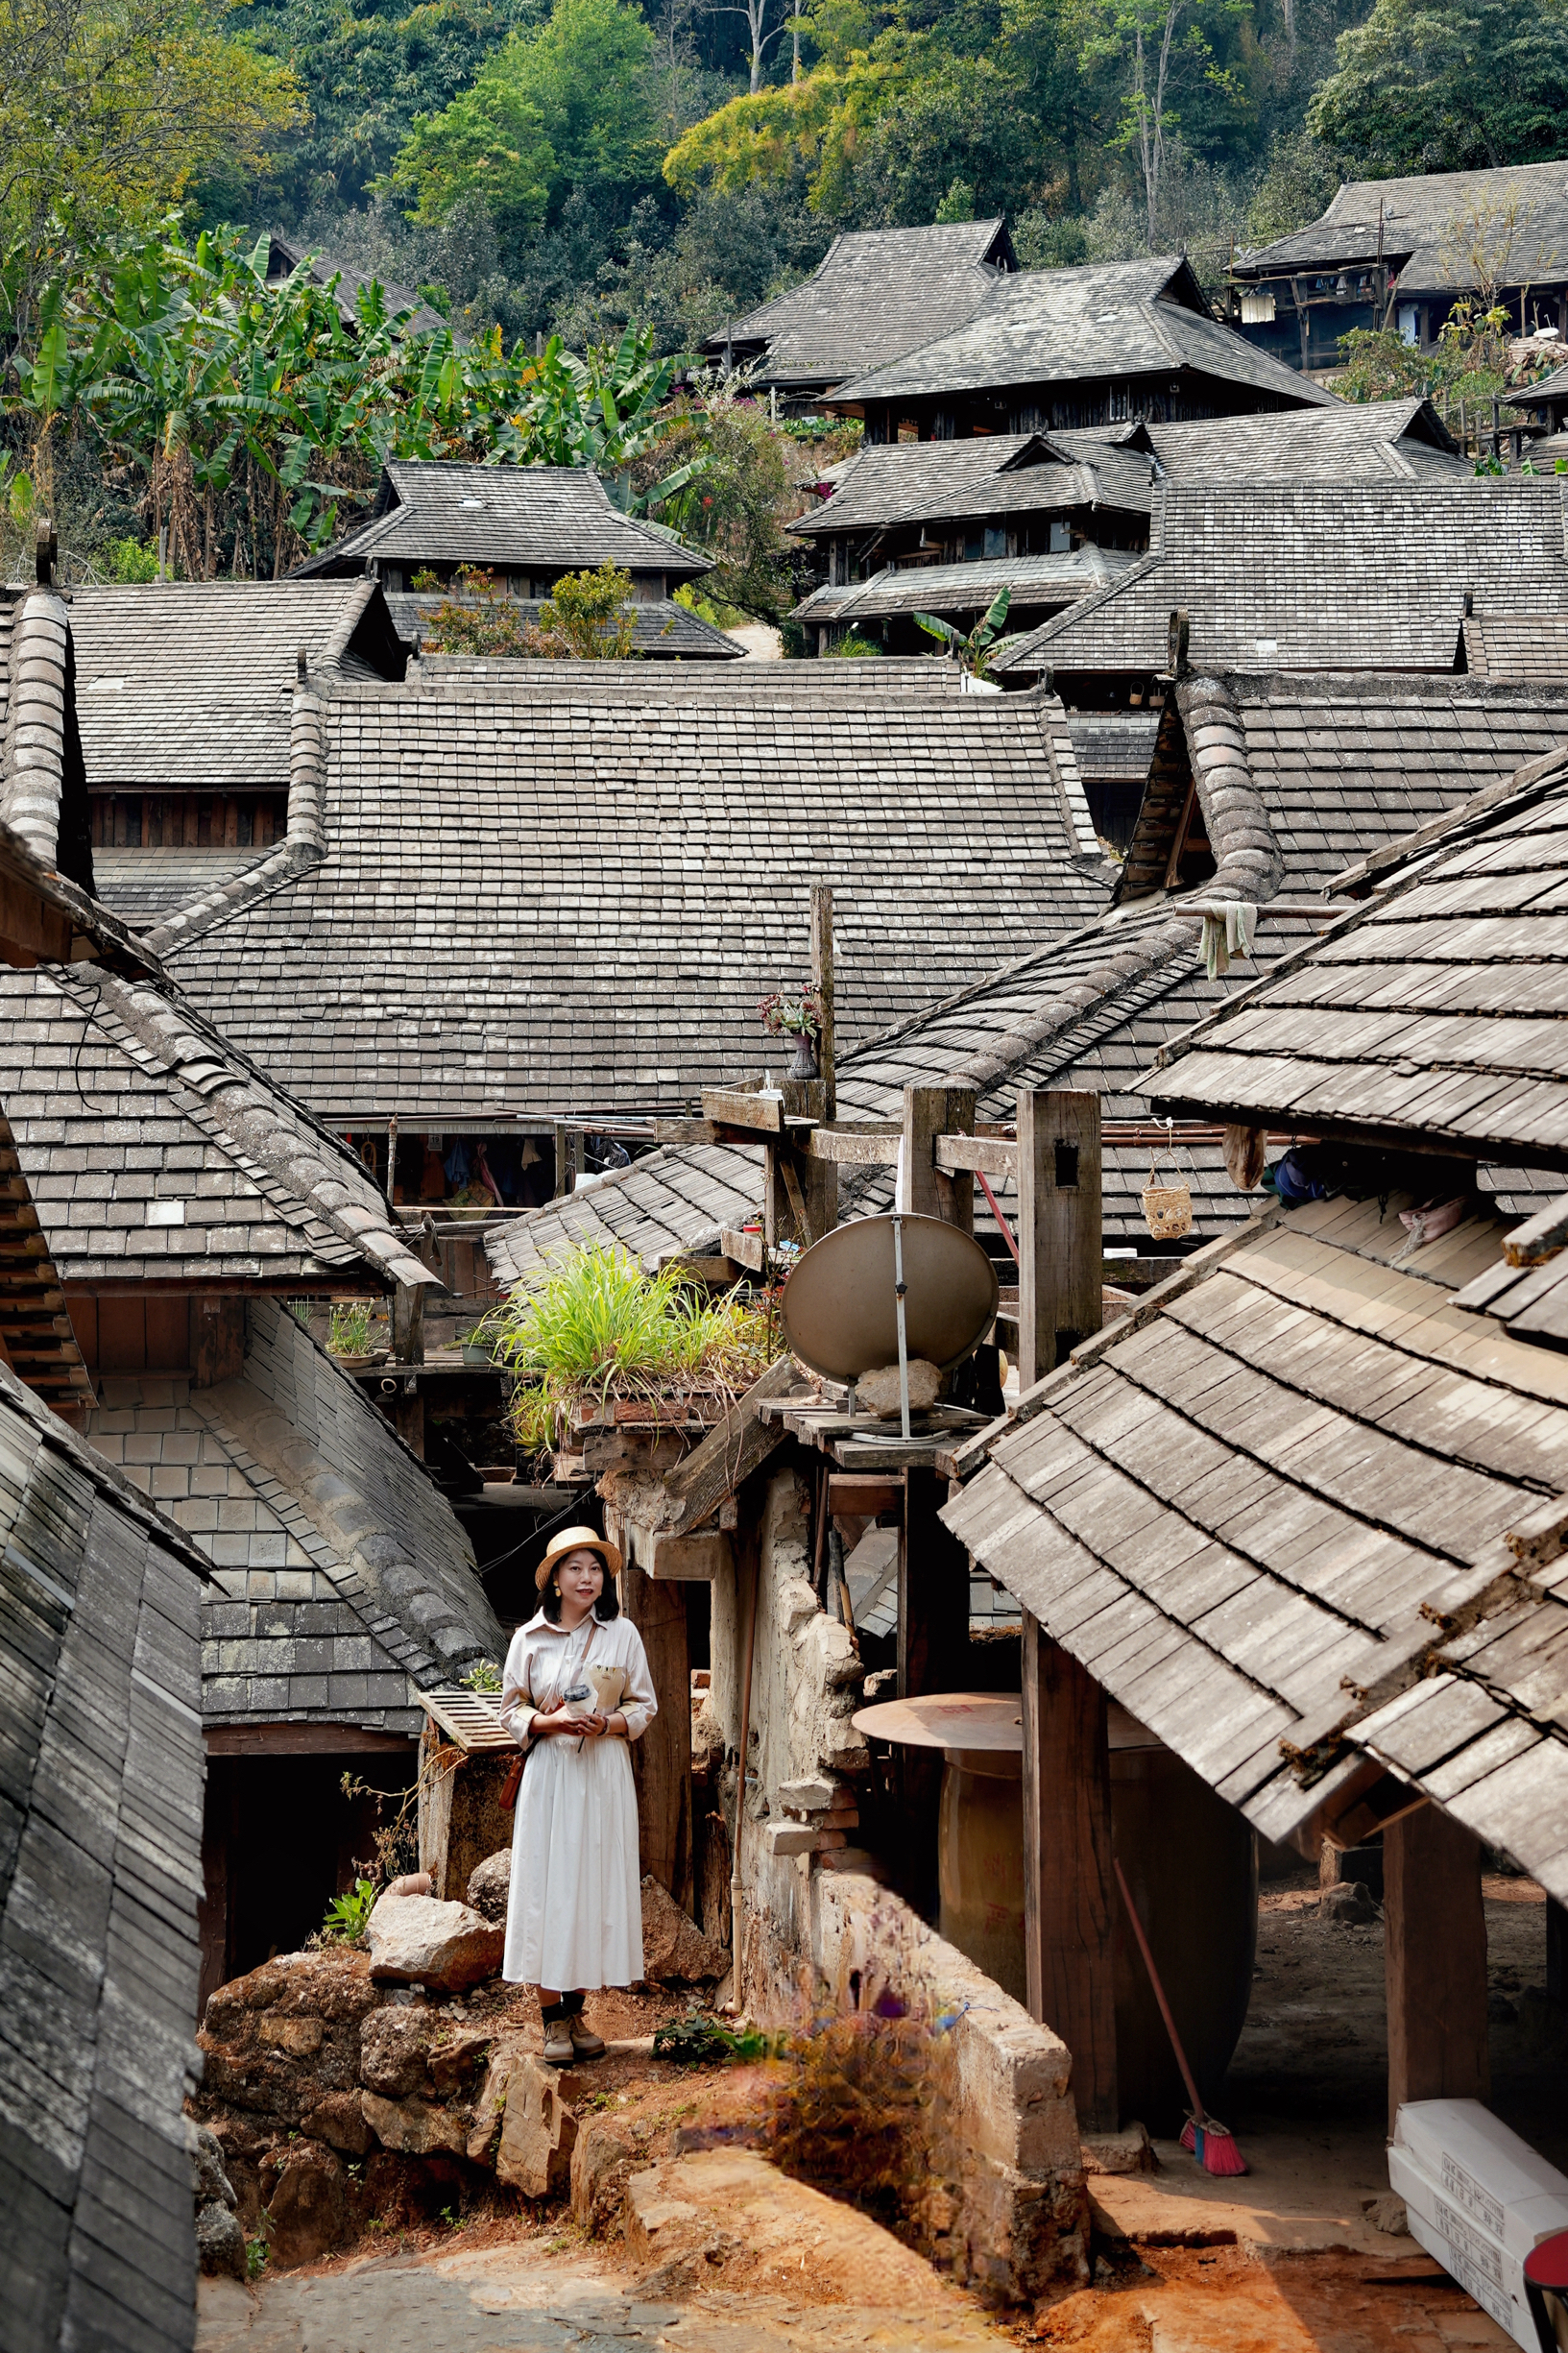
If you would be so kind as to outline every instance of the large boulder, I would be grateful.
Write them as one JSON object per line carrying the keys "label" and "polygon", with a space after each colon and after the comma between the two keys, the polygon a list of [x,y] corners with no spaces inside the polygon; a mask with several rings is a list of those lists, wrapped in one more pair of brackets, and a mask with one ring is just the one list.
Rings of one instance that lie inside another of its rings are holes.
{"label": "large boulder", "polygon": [[387,2099],[368,2091],[360,2095],[365,2121],[385,2147],[411,2156],[425,2156],[442,2150],[462,2156],[466,2149],[469,2128],[465,2120],[443,2106],[422,2098]]}
{"label": "large boulder", "polygon": [[396,1896],[384,1893],[371,1912],[366,1928],[372,1978],[378,1983],[421,1984],[447,1992],[462,1992],[497,1974],[504,1950],[504,1930],[466,1904],[417,1896]]}
{"label": "large boulder", "polygon": [[207,2276],[230,2276],[242,2281],[246,2279],[248,2268],[245,2237],[236,2215],[223,2203],[215,2200],[198,2209],[195,2225],[196,2244],[201,2271]]}
{"label": "large boulder", "polygon": [[495,2048],[467,2146],[470,2162],[494,2165],[498,2180],[531,2197],[562,2196],[569,2188],[572,2154],[577,2136],[577,2117],[566,2097],[562,2071],[549,2067],[516,2041],[506,2041]]}
{"label": "large boulder", "polygon": [[328,2095],[303,2116],[301,2128],[307,2137],[323,2141],[346,2156],[356,2159],[364,2157],[372,2145],[372,2135],[362,2113],[360,2094],[352,2092],[335,2092]]}
{"label": "large boulder", "polygon": [[388,1999],[372,1981],[366,1955],[341,1950],[281,1956],[217,1989],[209,1998],[199,2041],[204,2056],[203,2101],[270,2118],[286,2126],[295,2126],[328,2095],[357,2089],[361,2022]]}
{"label": "large boulder", "polygon": [[654,1877],[648,1874],[641,1881],[642,1936],[644,1955],[643,1971],[646,1980],[657,1983],[712,1981],[722,1977],[731,1965],[728,1951],[704,1935]]}
{"label": "large boulder", "polygon": [[504,1927],[508,1905],[512,1861],[511,1848],[502,1848],[485,1858],[470,1876],[466,1891],[468,1904],[488,1920]]}

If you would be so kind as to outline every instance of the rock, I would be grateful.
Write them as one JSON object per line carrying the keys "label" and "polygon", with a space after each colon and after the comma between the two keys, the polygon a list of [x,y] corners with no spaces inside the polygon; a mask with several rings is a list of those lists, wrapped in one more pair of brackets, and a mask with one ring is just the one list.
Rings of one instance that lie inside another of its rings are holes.
{"label": "rock", "polygon": [[196,2214],[195,2232],[200,2269],[206,2277],[230,2276],[242,2281],[247,2277],[247,2250],[244,2233],[235,2214],[222,2200],[214,2200],[201,2207]]}
{"label": "rock", "polygon": [[1088,2136],[1083,2139],[1080,2153],[1086,2174],[1119,2175],[1158,2171],[1159,2161],[1145,2125],[1135,2121],[1119,2132]]}
{"label": "rock", "polygon": [[563,2093],[562,2072],[549,2067],[514,2040],[495,2047],[466,2146],[470,2163],[495,2165],[497,2180],[533,2197],[562,2195],[568,2190],[571,2161],[577,2135],[577,2117]]}
{"label": "rock", "polygon": [[222,2147],[212,2130],[187,2123],[187,2130],[190,2135],[195,2201],[199,2208],[215,2202],[231,2211],[238,2203],[237,2195],[227,2172]]}
{"label": "rock", "polygon": [[363,2116],[360,2094],[335,2091],[303,2116],[301,2128],[310,2138],[323,2141],[350,2159],[363,2157],[371,2147],[372,2135]]}
{"label": "rock", "polygon": [[[902,1413],[900,1373],[896,1363],[886,1369],[862,1375],[856,1385],[856,1403],[858,1410],[886,1417]],[[926,1410],[939,1399],[944,1377],[939,1368],[926,1360],[912,1359],[907,1365],[910,1410]]]}
{"label": "rock", "polygon": [[695,1781],[715,1775],[722,1770],[725,1753],[725,1743],[723,1731],[712,1703],[711,1691],[693,1691],[691,1716],[692,1774]]}
{"label": "rock", "polygon": [[325,2032],[324,2022],[318,2018],[303,2016],[287,2016],[271,2012],[261,2014],[256,2023],[256,2036],[261,2043],[295,2057],[307,2057],[315,2054],[321,2048]]}
{"label": "rock", "polygon": [[215,1991],[209,1999],[199,2042],[204,2055],[203,2100],[268,2117],[294,2127],[330,2093],[351,2091],[357,2086],[361,2021],[386,2001],[388,1996],[372,1982],[366,1954],[340,1951],[283,1956]]}
{"label": "rock", "polygon": [[466,1892],[468,1905],[487,1920],[505,1927],[510,1885],[512,1856],[510,1848],[502,1848],[485,1858],[470,1874]]}
{"label": "rock", "polygon": [[360,2035],[359,2082],[365,2088],[388,2099],[401,2098],[428,2088],[426,2060],[435,2029],[429,2011],[422,2004],[386,2006],[365,2022]]}
{"label": "rock", "polygon": [[1377,1906],[1366,1886],[1361,1881],[1339,1882],[1327,1888],[1319,1898],[1320,1916],[1342,1925],[1373,1925],[1380,1917]]}
{"label": "rock", "polygon": [[385,2147],[411,2156],[425,2156],[441,2150],[460,2155],[466,2152],[469,2134],[466,2123],[449,2109],[422,2098],[386,2099],[367,2091],[360,2096],[364,2120]]}
{"label": "rock", "polygon": [[624,2197],[626,2179],[639,2160],[636,2146],[624,2129],[607,2116],[590,2116],[578,2131],[570,2163],[570,2191],[573,2218],[583,2229],[594,2234],[605,2232],[619,2217]]}
{"label": "rock", "polygon": [[1405,2201],[1390,2190],[1374,2198],[1363,2202],[1367,2220],[1379,2231],[1388,2235],[1406,2235],[1408,2231],[1408,2216]]}
{"label": "rock", "polygon": [[344,2166],[335,2152],[313,2142],[301,2142],[288,2147],[267,2207],[269,2264],[289,2269],[317,2260],[343,2240],[347,2220]]}
{"label": "rock", "polygon": [[722,1976],[731,1964],[726,1950],[703,1935],[695,1924],[677,1906],[668,1893],[650,1874],[641,1882],[642,1932],[645,1978],[656,1983],[711,1981]]}
{"label": "rock", "polygon": [[488,2033],[471,2028],[446,2031],[432,2049],[428,2060],[429,2074],[437,2093],[445,2098],[470,2090],[481,2065],[488,2055],[494,2038]]}
{"label": "rock", "polygon": [[382,1895],[370,1914],[366,1933],[374,1981],[423,1985],[448,1991],[463,1991],[497,1974],[504,1951],[504,1930],[466,1904],[427,1897]]}

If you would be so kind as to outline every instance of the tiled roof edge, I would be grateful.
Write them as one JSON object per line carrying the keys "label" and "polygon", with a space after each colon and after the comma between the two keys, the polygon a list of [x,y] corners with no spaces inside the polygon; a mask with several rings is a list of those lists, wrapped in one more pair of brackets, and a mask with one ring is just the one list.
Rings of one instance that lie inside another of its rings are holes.
{"label": "tiled roof edge", "polygon": [[1176,686],[1176,700],[1186,735],[1196,792],[1206,819],[1217,870],[1206,889],[1213,897],[1234,895],[1257,904],[1275,896],[1284,881],[1284,860],[1252,773],[1243,724],[1234,690],[1223,678],[1201,674],[1182,679]]}
{"label": "tiled roof edge", "polygon": [[[378,581],[373,576],[367,576],[357,584],[346,601],[343,616],[329,636],[319,657],[321,666],[328,669],[335,668],[343,660],[367,608],[377,593]],[[293,732],[296,720],[291,718],[291,831],[292,827],[292,776],[294,761]]]}
{"label": "tiled roof edge", "polygon": [[[113,1011],[158,1063],[201,1097],[207,1113],[236,1146],[279,1181],[306,1210],[313,1210],[332,1231],[386,1277],[403,1284],[441,1288],[440,1282],[383,1219],[380,1224],[333,1167],[333,1153],[346,1162],[350,1152],[318,1128],[319,1147],[308,1132],[302,1135],[269,1101],[270,1084],[237,1062],[231,1049],[216,1047],[190,1010],[150,986],[118,985],[112,997]],[[315,1129],[316,1123],[285,1097],[293,1116]],[[215,1057],[223,1063],[224,1079],[215,1084],[210,1074]]]}
{"label": "tiled roof edge", "polygon": [[1175,957],[1191,954],[1198,934],[1199,918],[1172,915],[1129,939],[1108,931],[1105,961],[1065,984],[1061,993],[1016,1029],[1001,1032],[990,1045],[951,1067],[946,1081],[949,1085],[973,1086],[979,1092],[997,1083],[1053,1036],[1069,1029],[1122,985],[1149,975]]}
{"label": "tiled roof edge", "polygon": [[[295,689],[290,726],[290,776],[286,836],[282,844],[233,879],[203,894],[146,934],[147,942],[157,955],[170,956],[287,885],[324,861],[326,845],[325,818],[326,709],[323,698],[303,683]],[[374,594],[377,584],[367,581],[368,592]]]}
{"label": "tiled roof edge", "polygon": [[11,641],[11,687],[5,735],[4,781],[0,788],[0,814],[45,866],[53,868],[57,860],[64,752],[68,620],[63,601],[53,592],[40,588],[23,597]]}

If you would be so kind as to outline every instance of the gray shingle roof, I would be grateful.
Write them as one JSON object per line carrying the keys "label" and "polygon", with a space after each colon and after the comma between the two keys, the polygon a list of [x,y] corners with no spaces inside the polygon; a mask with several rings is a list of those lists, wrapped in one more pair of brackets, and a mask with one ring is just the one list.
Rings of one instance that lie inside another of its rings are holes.
{"label": "gray shingle roof", "polygon": [[1480,615],[1465,620],[1463,635],[1469,671],[1499,682],[1540,685],[1568,679],[1568,616],[1532,615]]}
{"label": "gray shingle roof", "polygon": [[859,700],[744,693],[697,672],[629,693],[621,682],[535,695],[528,664],[511,680],[469,688],[343,690],[325,705],[324,861],[227,918],[160,933],[183,989],[230,1037],[324,1116],[459,1125],[465,1119],[684,1102],[698,1085],[766,1059],[755,1004],[806,962],[809,883],[836,885],[845,995],[862,1033],[972,974],[1071,930],[1103,903],[1106,887],[1061,708],[1050,698],[898,692]]}
{"label": "gray shingle roof", "polygon": [[[372,274],[361,271],[330,253],[314,251],[302,241],[276,230],[270,232],[269,282],[279,281],[309,257],[309,275],[317,283],[325,285],[334,277],[338,279],[337,306],[341,316],[351,325],[359,323],[355,297],[372,282]],[[388,311],[410,310],[409,332],[444,332],[448,323],[411,288],[385,279],[380,281]]]}
{"label": "gray shingle roof", "polygon": [[1148,458],[1086,434],[1051,437],[1037,433],[975,437],[961,440],[873,445],[860,450],[830,499],[789,525],[793,534],[807,539],[894,523],[1064,510],[1095,503],[1136,514],[1150,511]]}
{"label": "gray shingle roof", "polygon": [[97,847],[94,852],[95,882],[103,904],[133,931],[148,931],[209,889],[223,887],[254,869],[267,853],[255,850],[194,850]]}
{"label": "gray shingle roof", "polygon": [[416,675],[422,692],[438,695],[449,687],[462,691],[478,685],[526,686],[528,700],[577,700],[586,687],[596,695],[618,690],[631,705],[685,707],[696,697],[734,696],[743,709],[752,699],[831,709],[845,701],[857,707],[868,694],[955,696],[960,691],[960,672],[943,657],[901,656],[881,658],[869,667],[863,663],[745,660],[740,664],[704,668],[699,681],[691,673],[635,661],[588,663],[567,660],[534,664],[521,675],[515,665],[479,657],[425,655]]}
{"label": "gray shingle roof", "polygon": [[[639,658],[729,662],[743,658],[743,648],[725,633],[672,599],[661,598],[635,605],[634,651]],[[433,619],[446,600],[438,595],[389,593],[385,601],[403,642],[411,645],[431,632]],[[515,599],[517,616],[519,621],[538,624],[543,599]]]}
{"label": "gray shingle roof", "polygon": [[1559,283],[1568,264],[1568,162],[1561,161],[1342,183],[1318,222],[1263,247],[1236,255],[1238,276],[1264,277],[1377,259],[1380,209],[1385,258],[1397,262],[1400,295],[1453,291],[1475,282],[1463,257],[1464,240],[1453,230],[1457,221],[1518,206],[1502,282],[1508,285]]}
{"label": "gray shingle roof", "polygon": [[65,1279],[82,1285],[133,1280],[237,1288],[260,1282],[305,1288],[432,1279],[390,1223],[384,1201],[355,1155],[219,1037],[201,1014],[157,987],[80,965],[0,972],[0,1097],[51,1253]]}
{"label": "gray shingle roof", "polygon": [[1560,1661],[1568,1650],[1568,1562],[1531,1567],[1504,1538],[1562,1492],[1568,1454],[1568,1379],[1557,1357],[1494,1332],[1453,1308],[1455,1291],[1500,1252],[1501,1222],[1478,1215],[1406,1261],[1408,1195],[1317,1203],[1269,1221],[1178,1275],[1152,1309],[1106,1330],[1040,1386],[945,1517],[962,1543],[1099,1682],[1270,1838],[1284,1837],[1341,1789],[1368,1754],[1380,1758],[1486,1840],[1501,1845],[1560,1899],[1568,1896],[1568,1754]]}
{"label": "gray shingle roof", "polygon": [[[1004,586],[1011,591],[1013,605],[1021,611],[1056,608],[1095,594],[1128,570],[1139,559],[1122,551],[1085,545],[1068,553],[991,557],[944,566],[904,565],[883,570],[829,607],[835,622],[929,611],[946,618],[972,611],[982,614]],[[797,608],[796,618],[817,618],[819,592]]]}
{"label": "gray shingle roof", "polygon": [[1383,872],[1372,906],[1337,923],[1319,943],[1292,958],[1211,1025],[1163,1055],[1150,1093],[1158,1107],[1202,1117],[1268,1118],[1397,1144],[1406,1141],[1542,1168],[1568,1168],[1568,754],[1559,750],[1466,812],[1437,822],[1435,847]]}
{"label": "gray shingle roof", "polygon": [[999,669],[1027,676],[1049,667],[1062,672],[1159,672],[1166,665],[1170,613],[1183,608],[1190,619],[1190,658],[1194,667],[1337,669],[1381,668],[1453,669],[1469,594],[1479,615],[1568,615],[1562,489],[1554,481],[1513,478],[1424,485],[1399,483],[1244,487],[1161,485],[1155,496],[1152,551],[1123,581],[1021,639],[997,660]]}
{"label": "gray shingle roof", "polygon": [[369,520],[297,569],[294,579],[361,570],[370,559],[401,566],[458,564],[553,570],[593,569],[610,562],[637,573],[658,572],[681,580],[712,570],[712,560],[663,530],[629,519],[614,505],[592,469],[392,460],[385,466]]}
{"label": "gray shingle roof", "polygon": [[416,1690],[451,1681],[480,1657],[499,1662],[504,1640],[473,1568],[471,1548],[444,1495],[357,1384],[322,1352],[280,1301],[249,1300],[242,1374],[207,1390],[171,1376],[102,1376],[102,1403],[84,1424],[92,1444],[154,1497],[214,1565],[203,1616],[203,1710],[206,1722],[320,1720],[409,1734],[421,1728]]}
{"label": "gray shingle roof", "polygon": [[984,306],[965,325],[926,341],[904,357],[835,387],[832,405],[925,398],[1036,384],[1062,384],[1089,378],[1170,377],[1183,372],[1263,393],[1291,407],[1333,404],[1334,396],[1258,350],[1209,315],[1186,261],[1173,255],[1146,260],[1028,272],[993,279]]}
{"label": "gray shingle roof", "polygon": [[[1440,687],[1396,677],[1303,680],[1289,678],[1189,681],[1167,715],[1169,762],[1149,796],[1180,811],[1192,774],[1187,734],[1199,745],[1197,795],[1220,870],[1189,898],[1270,897],[1328,884],[1351,854],[1408,839],[1413,828],[1463,800],[1481,778],[1501,786],[1522,761],[1568,732],[1568,693],[1555,699],[1455,677]],[[1207,980],[1200,952],[1200,921],[1175,896],[1144,908],[1134,903],[841,1055],[837,1078],[840,1118],[897,1118],[905,1084],[976,1084],[981,1120],[1010,1120],[1019,1086],[1086,1087],[1099,1093],[1107,1121],[1149,1118],[1148,1066],[1160,1047],[1254,984],[1260,964],[1237,964],[1225,979]],[[713,1247],[718,1229],[760,1205],[757,1155],[707,1146],[661,1149],[570,1200],[508,1222],[486,1238],[493,1268],[503,1280],[518,1279],[573,1240],[615,1238],[653,1264],[662,1252]],[[1226,1174],[1218,1143],[1177,1143],[1171,1163],[1192,1187],[1197,1233],[1220,1233],[1246,1218],[1249,1204]],[[1140,1198],[1150,1161],[1147,1147],[1109,1143],[1103,1153],[1104,1235],[1111,1244],[1148,1243]],[[1129,881],[1146,861],[1163,877],[1171,816],[1147,809],[1126,867]],[[886,1205],[886,1176],[840,1171],[841,1213],[865,1214]],[[1264,963],[1309,942],[1313,933],[1301,917],[1267,916],[1257,950]],[[1532,1181],[1511,1168],[1486,1172],[1489,1192],[1532,1206]],[[1016,1191],[1010,1177],[993,1187],[1010,1217]],[[1147,742],[1155,721],[1136,714]]]}
{"label": "gray shingle roof", "polygon": [[727,346],[766,346],[758,380],[765,383],[824,383],[892,359],[975,314],[999,274],[990,262],[1011,263],[1011,248],[1001,217],[983,221],[840,233],[809,279],[709,336],[704,349],[719,354]]}
{"label": "gray shingle roof", "polygon": [[89,788],[221,790],[232,787],[288,786],[291,700],[301,648],[319,686],[342,676],[401,677],[405,654],[373,581],[289,581],[275,583],[163,583],[76,591],[70,610],[79,716]]}
{"label": "gray shingle roof", "polygon": [[0,1676],[7,1696],[0,1757],[0,2112],[4,2117],[6,2343],[17,2353],[52,2353],[67,2342],[187,2353],[193,2336],[196,2270],[191,2173],[181,2109],[191,2077],[198,1986],[204,1758],[199,1710],[198,1606],[205,1565],[188,1540],[0,1366]]}
{"label": "gray shingle roof", "polygon": [[1474,480],[1474,471],[1428,400],[1411,398],[1396,400],[1342,403],[1278,414],[1170,424],[1150,421],[1142,427],[1169,479],[1183,485],[1305,482]]}

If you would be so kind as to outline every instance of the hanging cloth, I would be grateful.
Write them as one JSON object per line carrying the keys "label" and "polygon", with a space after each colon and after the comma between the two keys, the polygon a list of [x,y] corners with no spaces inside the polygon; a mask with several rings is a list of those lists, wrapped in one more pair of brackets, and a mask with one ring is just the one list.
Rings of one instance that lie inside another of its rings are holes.
{"label": "hanging cloth", "polygon": [[1239,901],[1229,901],[1203,910],[1202,944],[1206,973],[1211,981],[1227,973],[1233,958],[1250,959],[1257,910],[1254,905]]}

